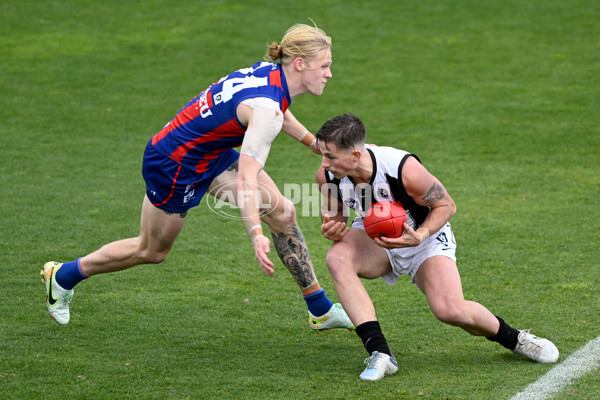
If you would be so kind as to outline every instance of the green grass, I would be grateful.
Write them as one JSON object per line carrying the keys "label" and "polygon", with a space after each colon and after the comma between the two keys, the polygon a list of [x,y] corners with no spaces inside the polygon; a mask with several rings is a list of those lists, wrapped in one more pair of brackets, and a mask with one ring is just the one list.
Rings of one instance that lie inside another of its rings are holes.
{"label": "green grass", "polygon": [[[600,183],[600,90],[597,83],[600,66],[600,7],[595,1],[381,1],[368,6],[362,1],[212,1],[177,3],[165,1],[5,1],[0,4],[0,285],[4,300],[0,306],[0,390],[16,399],[255,399],[357,398],[508,399],[551,368],[520,359],[489,342],[435,321],[423,296],[406,278],[390,288],[380,280],[366,282],[387,338],[401,365],[400,373],[375,384],[358,380],[366,354],[357,336],[343,331],[320,337],[307,329],[305,305],[292,279],[279,264],[276,276],[265,277],[257,266],[240,222],[219,219],[203,204],[191,212],[187,224],[165,263],[92,278],[77,287],[71,321],[65,328],[50,321],[43,306],[44,291],[37,274],[45,260],[72,260],[110,241],[136,235],[144,184],[140,174],[143,146],[186,101],[219,77],[261,59],[269,40],[278,40],[290,24],[313,20],[333,37],[333,76],[322,97],[298,97],[292,106],[295,115],[313,131],[334,115],[352,111],[364,120],[372,142],[413,151],[444,183],[459,208],[452,222],[459,245],[459,265],[466,297],[480,302],[515,326],[552,338],[566,357],[598,335],[600,273],[597,254]],[[312,183],[320,159],[282,135],[275,143],[266,168],[277,183]],[[323,260],[328,247],[315,216],[298,219],[308,242],[320,282],[334,300],[336,295]],[[599,378],[597,369],[562,392],[556,399],[596,397]]]}

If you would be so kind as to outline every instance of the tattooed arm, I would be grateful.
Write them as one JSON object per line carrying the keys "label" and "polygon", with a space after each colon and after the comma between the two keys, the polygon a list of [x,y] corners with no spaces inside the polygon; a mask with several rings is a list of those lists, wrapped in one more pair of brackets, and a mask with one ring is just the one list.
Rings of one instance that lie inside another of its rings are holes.
{"label": "tattooed arm", "polygon": [[415,158],[411,157],[406,162],[402,170],[402,182],[407,192],[414,200],[418,204],[429,207],[431,211],[421,225],[416,231],[406,224],[404,226],[404,233],[400,238],[392,239],[376,240],[377,243],[387,248],[394,248],[416,246],[432,234],[436,232],[444,226],[452,217],[456,211],[456,207],[454,202],[440,181],[434,176],[419,162]]}

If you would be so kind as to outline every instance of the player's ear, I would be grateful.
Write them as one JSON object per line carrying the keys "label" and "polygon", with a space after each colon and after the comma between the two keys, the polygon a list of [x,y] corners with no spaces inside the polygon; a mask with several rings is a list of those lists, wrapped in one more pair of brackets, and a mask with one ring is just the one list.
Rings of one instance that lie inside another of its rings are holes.
{"label": "player's ear", "polygon": [[354,162],[358,162],[360,159],[362,155],[362,152],[360,151],[361,150],[356,149],[352,150],[352,157]]}
{"label": "player's ear", "polygon": [[302,57],[296,57],[292,62],[298,72],[300,72],[304,69],[305,65],[305,62]]}

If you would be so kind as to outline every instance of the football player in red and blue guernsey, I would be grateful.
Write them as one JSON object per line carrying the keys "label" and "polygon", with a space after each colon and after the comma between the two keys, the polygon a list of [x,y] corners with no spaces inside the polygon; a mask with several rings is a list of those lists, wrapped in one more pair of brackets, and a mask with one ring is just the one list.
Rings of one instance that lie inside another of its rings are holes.
{"label": "football player in red and blue guernsey", "polygon": [[[69,308],[75,284],[93,275],[123,270],[140,264],[159,263],[165,259],[184,224],[188,210],[198,205],[205,192],[239,206],[258,263],[266,275],[274,273],[273,263],[268,256],[272,241],[263,234],[263,221],[269,228],[274,246],[281,260],[291,273],[300,289],[308,306],[310,327],[317,331],[339,328],[354,329],[341,304],[333,304],[318,283],[304,238],[297,224],[293,204],[282,195],[275,184],[263,169],[273,140],[281,130],[317,152],[314,137],[287,109],[293,98],[306,93],[320,96],[331,73],[331,39],[319,28],[298,24],[288,30],[279,45],[274,42],[270,45],[264,61],[225,76],[187,103],[167,125],[150,139],[145,151],[142,171],[147,188],[142,207],[139,236],[110,243],[90,254],[67,263],[47,262],[41,272],[47,291],[46,305],[51,315],[59,324],[68,324],[70,317]],[[233,149],[241,145],[240,153]],[[261,199],[257,203],[248,199]]]}

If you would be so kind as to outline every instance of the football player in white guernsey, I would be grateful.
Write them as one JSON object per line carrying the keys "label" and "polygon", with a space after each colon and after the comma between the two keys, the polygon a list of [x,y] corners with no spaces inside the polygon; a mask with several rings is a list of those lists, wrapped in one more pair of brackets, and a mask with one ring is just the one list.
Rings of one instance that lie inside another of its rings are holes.
{"label": "football player in white guernsey", "polygon": [[[550,341],[513,328],[482,305],[464,298],[455,256],[456,245],[449,221],[456,211],[455,204],[441,182],[424,167],[415,155],[395,148],[366,145],[366,130],[359,118],[352,114],[345,114],[327,121],[317,133],[317,145],[322,155],[322,162],[316,178],[323,195],[321,233],[333,242],[327,254],[326,261],[339,298],[370,356],[364,362],[368,365],[359,378],[366,380],[377,380],[397,372],[398,366],[379,325],[373,303],[361,280],[382,277],[389,284],[394,284],[400,275],[410,275],[414,283],[425,295],[432,312],[439,321],[459,327],[473,335],[485,337],[500,344],[510,350],[541,363],[554,363],[559,357],[558,348]],[[400,201],[408,214],[403,233],[399,238],[372,239],[365,233],[362,218],[372,203],[383,200]],[[347,227],[348,207],[353,208],[359,216]]]}

